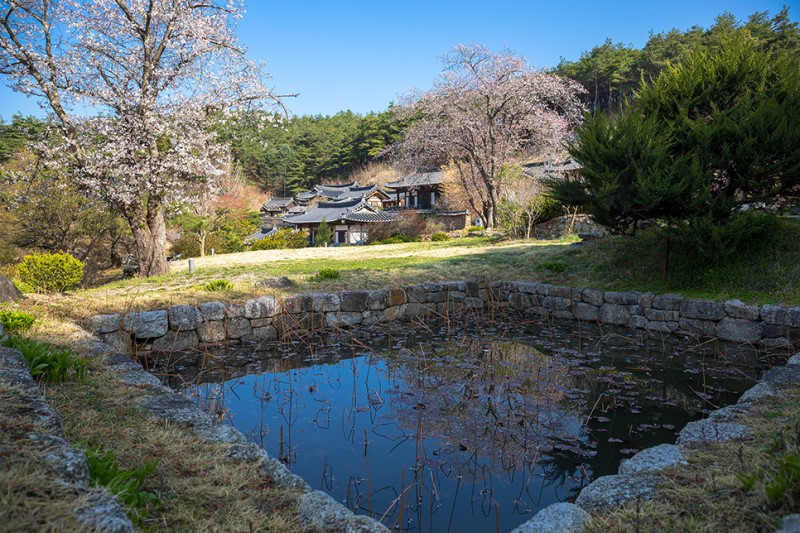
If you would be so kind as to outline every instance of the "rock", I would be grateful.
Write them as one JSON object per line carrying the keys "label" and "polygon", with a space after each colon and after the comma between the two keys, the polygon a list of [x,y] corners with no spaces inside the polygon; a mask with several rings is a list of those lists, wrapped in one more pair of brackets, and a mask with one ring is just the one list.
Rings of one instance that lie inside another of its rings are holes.
{"label": "rock", "polygon": [[780,529],[776,530],[776,533],[800,533],[800,514],[791,514],[783,517]]}
{"label": "rock", "polygon": [[286,313],[296,314],[312,311],[312,299],[310,295],[295,295],[285,298],[283,301],[283,307]]}
{"label": "rock", "polygon": [[158,389],[164,392],[169,391],[169,389],[165,387],[157,377],[145,371],[129,371],[118,375],[117,379],[128,385],[145,388]]}
{"label": "rock", "polygon": [[754,343],[761,339],[763,333],[763,329],[761,325],[746,319],[733,318],[725,317],[716,325],[715,330],[716,337],[722,340],[745,343]]}
{"label": "rock", "polygon": [[647,325],[649,321],[643,316],[636,315],[632,315],[628,325],[629,327],[637,329],[642,329]]}
{"label": "rock", "polygon": [[241,317],[230,318],[225,322],[226,334],[226,339],[239,339],[245,336],[252,334],[252,330],[251,325],[248,319]]}
{"label": "rock", "polygon": [[595,289],[590,289],[588,288],[583,290],[582,295],[582,301],[589,304],[597,306],[601,306],[604,302],[604,297],[603,292]]}
{"label": "rock", "polygon": [[783,307],[769,304],[761,306],[760,315],[764,323],[772,325],[786,325],[787,319],[786,312]]}
{"label": "rock", "polygon": [[596,306],[588,303],[578,302],[573,305],[572,312],[575,318],[575,319],[585,321],[597,321],[599,317],[599,308]]}
{"label": "rock", "polygon": [[170,328],[174,331],[192,331],[197,329],[203,321],[200,311],[196,307],[188,305],[177,305],[169,308],[169,318]]}
{"label": "rock", "polygon": [[171,352],[184,351],[196,349],[199,345],[198,333],[192,330],[190,331],[175,331],[155,340],[152,345],[152,351],[157,352]]}
{"label": "rock", "polygon": [[23,298],[22,294],[8,277],[4,276],[0,276],[0,302],[16,301],[17,300]]}
{"label": "rock", "polygon": [[761,381],[756,384],[742,394],[737,403],[740,404],[759,401],[763,399],[777,395],[778,391],[773,386],[768,383]]}
{"label": "rock", "polygon": [[381,311],[385,309],[389,304],[389,294],[387,291],[379,290],[367,291],[367,299],[366,304],[368,310]]}
{"label": "rock", "polygon": [[363,319],[363,313],[355,312],[332,312],[326,314],[326,319],[329,326],[346,327],[361,323]]}
{"label": "rock", "polygon": [[80,452],[75,450],[66,440],[52,435],[41,433],[31,433],[25,436],[29,440],[40,445],[46,450],[42,456],[42,460],[50,466],[55,472],[59,481],[65,484],[86,487],[89,483],[89,468],[85,456]]}
{"label": "rock", "polygon": [[387,294],[388,298],[387,306],[394,307],[402,305],[407,302],[405,289],[400,288],[390,289]]}
{"label": "rock", "polygon": [[267,326],[252,328],[252,335],[255,339],[260,340],[273,340],[277,339],[278,335],[278,331],[274,326],[270,325],[265,325]]}
{"label": "rock", "polygon": [[641,451],[629,459],[623,461],[619,468],[619,474],[631,474],[651,472],[656,472],[675,465],[682,464],[687,464],[683,455],[677,446],[669,444],[662,444]]}
{"label": "rock", "polygon": [[678,323],[681,330],[689,334],[712,338],[716,335],[716,322],[710,320],[706,320],[690,318],[681,318]]}
{"label": "rock", "polygon": [[680,315],[679,311],[670,311],[646,308],[644,310],[644,315],[648,320],[653,321],[661,321],[665,322],[670,321],[676,322],[680,319]]}
{"label": "rock", "polygon": [[204,412],[193,402],[184,396],[171,392],[167,393],[152,395],[145,398],[141,406],[156,416],[176,423],[182,425],[197,427],[210,427],[212,422],[208,414]]}
{"label": "rock", "polygon": [[121,318],[119,314],[104,314],[90,317],[86,322],[86,329],[93,334],[101,334],[117,332],[121,327]]}
{"label": "rock", "polygon": [[229,458],[237,462],[254,462],[263,460],[268,458],[267,452],[261,447],[253,443],[246,442],[233,444],[229,449],[227,455]]}
{"label": "rock", "polygon": [[746,304],[738,300],[731,300],[724,302],[723,307],[728,317],[748,320],[755,321],[759,319],[760,309],[758,305],[752,305]]}
{"label": "rock", "polygon": [[27,371],[29,367],[23,355],[16,349],[0,347],[0,369],[10,369],[23,371]]}
{"label": "rock", "polygon": [[604,304],[600,309],[599,318],[601,322],[614,325],[627,325],[630,320],[630,312],[625,306],[616,304]]}
{"label": "rock", "polygon": [[284,276],[280,277],[274,277],[266,278],[258,281],[253,285],[257,289],[288,289],[296,287],[296,283]]}
{"label": "rock", "polygon": [[168,313],[164,310],[159,311],[139,312],[128,313],[123,320],[123,327],[126,331],[130,332],[138,339],[148,339],[162,337],[167,333],[168,327]]}
{"label": "rock", "polygon": [[704,300],[685,300],[680,306],[680,310],[682,318],[709,320],[718,321],[725,317],[725,312],[724,305],[720,302]]}
{"label": "rock", "polygon": [[615,509],[638,498],[642,500],[649,500],[654,498],[657,492],[657,487],[660,479],[657,475],[645,474],[638,474],[634,475],[611,475],[598,478],[582,490],[574,503],[589,513]]}
{"label": "rock", "polygon": [[211,320],[202,323],[197,331],[200,341],[207,343],[211,343],[224,341],[226,339],[226,335],[224,323],[222,320]]}
{"label": "rock", "polygon": [[604,294],[604,299],[605,303],[624,305],[629,305],[638,304],[639,300],[639,293],[635,292],[615,292],[609,291]]}
{"label": "rock", "polygon": [[124,508],[119,504],[115,498],[104,492],[97,491],[92,494],[87,505],[74,511],[74,514],[77,520],[87,525],[90,530],[102,533],[132,533],[136,530],[128,517]]}
{"label": "rock", "polygon": [[275,458],[268,457],[261,461],[258,467],[258,471],[259,475],[270,478],[281,488],[302,491],[309,491],[310,487],[307,482],[300,477],[290,472],[286,466]]}
{"label": "rock", "polygon": [[351,511],[335,500],[328,494],[321,491],[311,491],[298,498],[297,506],[301,523],[312,529],[339,531],[347,533],[389,533],[388,529],[379,522],[368,517],[354,515]]}
{"label": "rock", "polygon": [[334,312],[338,311],[340,308],[340,299],[337,294],[319,293],[314,293],[311,295],[312,299],[312,310],[317,313]]}
{"label": "rock", "polygon": [[223,320],[226,316],[226,311],[225,304],[218,302],[206,302],[201,304],[200,305],[200,312],[204,321]]}
{"label": "rock", "polygon": [[340,310],[344,312],[364,312],[367,308],[367,299],[368,295],[367,291],[345,291],[340,294]]}
{"label": "rock", "polygon": [[675,294],[665,294],[661,295],[656,295],[653,300],[652,304],[652,308],[655,309],[669,311],[675,311],[679,310],[684,299],[683,295]]}
{"label": "rock", "polygon": [[404,289],[407,301],[407,303],[425,303],[427,300],[427,292],[423,286],[411,286]]}
{"label": "rock", "polygon": [[796,385],[800,383],[800,366],[796,365],[787,365],[783,366],[774,367],[765,372],[760,381],[776,387],[784,387]]}
{"label": "rock", "polygon": [[677,444],[681,445],[726,442],[740,440],[752,433],[750,428],[741,424],[730,422],[722,422],[712,418],[691,422],[686,425],[681,431],[677,440]]}
{"label": "rock", "polygon": [[256,299],[250,300],[245,304],[245,308],[244,317],[251,319],[258,319],[274,317],[276,315],[281,311],[280,303],[276,298],[269,296],[264,296]]}
{"label": "rock", "polygon": [[584,528],[590,519],[590,515],[585,511],[576,505],[569,503],[554,503],[538,511],[533,518],[514,529],[511,533],[580,533]]}
{"label": "rock", "polygon": [[787,365],[800,365],[800,353],[797,353],[789,358],[787,361]]}
{"label": "rock", "polygon": [[127,352],[131,351],[131,334],[123,331],[118,331],[111,333],[103,333],[97,334],[98,339],[102,341],[106,346],[110,347],[111,351],[118,352]]}
{"label": "rock", "polygon": [[245,304],[235,303],[229,303],[225,305],[225,317],[229,319],[234,318],[244,318],[246,310]]}

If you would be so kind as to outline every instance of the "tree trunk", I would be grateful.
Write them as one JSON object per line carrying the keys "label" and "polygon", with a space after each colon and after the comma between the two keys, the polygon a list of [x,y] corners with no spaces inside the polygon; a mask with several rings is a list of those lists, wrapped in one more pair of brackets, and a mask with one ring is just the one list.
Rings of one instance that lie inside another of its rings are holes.
{"label": "tree trunk", "polygon": [[132,231],[137,250],[138,270],[139,277],[146,277],[163,274],[169,272],[169,267],[166,255],[166,228],[163,213],[159,207],[154,207],[153,202],[149,202],[151,207],[146,214],[141,207],[128,218]]}
{"label": "tree trunk", "polygon": [[207,236],[207,232],[201,230],[199,234],[199,249],[200,257],[205,257],[205,245]]}

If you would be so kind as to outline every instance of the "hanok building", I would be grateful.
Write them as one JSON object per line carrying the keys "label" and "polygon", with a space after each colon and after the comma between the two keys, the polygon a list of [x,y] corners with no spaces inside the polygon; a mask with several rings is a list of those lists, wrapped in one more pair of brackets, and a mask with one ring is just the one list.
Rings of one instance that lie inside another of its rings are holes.
{"label": "hanok building", "polygon": [[324,221],[329,224],[333,232],[333,244],[361,244],[366,243],[369,237],[369,227],[374,224],[390,222],[395,218],[393,213],[384,212],[370,206],[363,197],[359,197],[327,202],[320,201],[315,207],[310,208],[303,214],[282,217],[283,223],[298,228],[308,229],[310,233],[310,242],[314,245],[319,226]]}
{"label": "hanok building", "polygon": [[397,205],[402,209],[435,209],[437,199],[441,196],[444,178],[443,172],[437,168],[421,168],[398,181],[387,183],[386,187],[392,191],[396,196]]}
{"label": "hanok building", "polygon": [[263,204],[261,208],[261,212],[264,217],[278,218],[283,215],[289,213],[291,209],[297,207],[297,203],[293,197],[274,197]]}

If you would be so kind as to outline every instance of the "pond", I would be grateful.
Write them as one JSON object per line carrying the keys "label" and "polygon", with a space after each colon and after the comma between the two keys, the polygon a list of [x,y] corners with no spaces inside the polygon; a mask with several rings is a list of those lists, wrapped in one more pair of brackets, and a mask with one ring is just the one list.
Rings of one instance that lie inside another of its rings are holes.
{"label": "pond", "polygon": [[590,480],[616,472],[621,460],[648,446],[674,442],[678,431],[688,422],[702,417],[710,410],[732,403],[754,382],[753,360],[739,366],[732,353],[660,342],[647,346],[623,333],[592,330],[572,322],[559,326],[544,321],[477,327],[473,326],[398,324],[356,333],[313,337],[208,356],[201,367],[184,367],[170,382],[200,402],[223,423],[232,424],[316,488],[324,490],[356,512],[369,515],[401,531],[437,532],[508,531],[532,517],[538,509],[559,501],[571,501]]}

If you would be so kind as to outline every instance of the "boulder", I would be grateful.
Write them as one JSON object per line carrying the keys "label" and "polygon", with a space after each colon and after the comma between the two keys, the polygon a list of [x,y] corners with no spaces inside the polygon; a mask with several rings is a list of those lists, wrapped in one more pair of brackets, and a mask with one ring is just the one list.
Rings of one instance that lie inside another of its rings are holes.
{"label": "boulder", "polygon": [[660,479],[657,475],[645,474],[637,474],[635,475],[613,475],[603,476],[592,482],[581,491],[575,503],[587,512],[600,512],[615,509],[627,503],[637,499],[650,500],[656,496],[658,483]]}
{"label": "boulder", "polygon": [[687,463],[678,446],[667,444],[661,444],[641,451],[629,459],[623,461],[619,468],[619,474],[633,474],[647,472],[656,472],[675,465]]}
{"label": "boulder", "polygon": [[90,317],[86,322],[86,327],[88,331],[94,334],[99,334],[112,333],[118,331],[121,325],[121,318],[119,314],[104,314]]}
{"label": "boulder", "polygon": [[733,318],[725,317],[717,324],[715,329],[716,337],[722,340],[743,343],[754,343],[761,339],[763,333],[763,329],[761,325],[746,319]]}
{"label": "boulder", "polygon": [[0,302],[13,301],[20,299],[24,296],[22,294],[14,284],[8,277],[4,276],[0,276]]}
{"label": "boulder", "polygon": [[167,333],[168,327],[168,313],[165,309],[159,311],[137,312],[128,313],[123,320],[123,328],[131,333],[138,339],[146,339],[162,337]]}
{"label": "boulder", "polygon": [[202,322],[202,317],[200,312],[196,307],[189,305],[177,305],[169,308],[169,316],[170,328],[174,331],[189,331],[196,330]]}
{"label": "boulder", "polygon": [[511,533],[578,533],[582,531],[590,519],[590,515],[575,504],[561,502],[547,506],[536,513],[533,518],[514,529]]}
{"label": "boulder", "polygon": [[289,289],[295,287],[296,283],[286,277],[270,277],[258,281],[253,285],[257,289]]}

